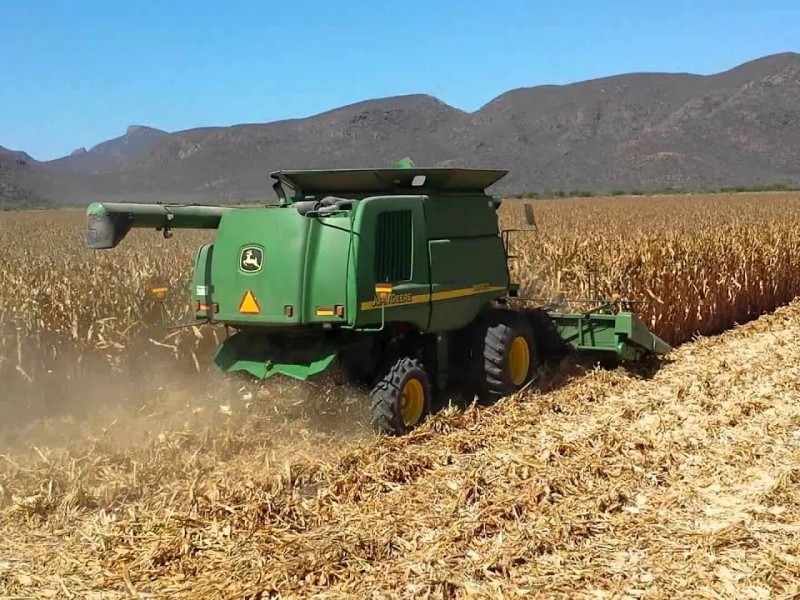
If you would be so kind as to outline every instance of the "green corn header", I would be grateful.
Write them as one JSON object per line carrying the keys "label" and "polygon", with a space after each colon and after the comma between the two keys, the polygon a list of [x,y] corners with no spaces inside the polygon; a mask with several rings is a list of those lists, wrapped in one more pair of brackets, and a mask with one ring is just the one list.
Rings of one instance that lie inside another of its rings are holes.
{"label": "green corn header", "polygon": [[488,401],[516,392],[538,378],[543,361],[574,351],[632,361],[671,350],[631,312],[620,312],[608,303],[583,313],[563,313],[543,308],[519,308],[518,287],[510,280],[507,251],[496,213],[501,201],[486,194],[485,189],[503,177],[507,171],[468,169],[418,169],[409,161],[388,169],[285,171],[273,173],[277,204],[247,208],[186,205],[93,203],[88,209],[88,248],[114,249],[133,227],[155,228],[168,235],[172,228],[216,228],[214,243],[199,247],[194,265],[191,301],[198,321],[229,326],[236,332],[219,346],[213,360],[224,372],[244,371],[261,380],[278,374],[304,380],[320,373],[336,362],[352,379],[371,389],[373,424],[378,431],[400,435],[421,421],[430,410],[433,397],[451,386]]}

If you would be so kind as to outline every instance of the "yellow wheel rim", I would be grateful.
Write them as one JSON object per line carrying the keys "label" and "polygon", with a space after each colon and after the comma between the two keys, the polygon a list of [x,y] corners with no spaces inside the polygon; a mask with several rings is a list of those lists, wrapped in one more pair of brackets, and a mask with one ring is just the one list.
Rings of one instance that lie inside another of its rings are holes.
{"label": "yellow wheel rim", "polygon": [[409,379],[402,388],[400,400],[400,411],[404,424],[408,426],[416,423],[422,417],[425,395],[422,383],[416,379]]}
{"label": "yellow wheel rim", "polygon": [[528,374],[530,363],[530,351],[527,341],[522,337],[518,336],[513,339],[508,357],[509,368],[511,380],[516,386],[520,386],[525,380]]}

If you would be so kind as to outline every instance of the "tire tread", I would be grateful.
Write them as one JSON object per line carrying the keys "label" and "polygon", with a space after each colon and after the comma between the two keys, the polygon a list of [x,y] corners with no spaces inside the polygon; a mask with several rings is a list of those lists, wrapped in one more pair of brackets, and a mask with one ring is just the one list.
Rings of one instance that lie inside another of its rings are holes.
{"label": "tire tread", "polygon": [[431,394],[430,383],[421,362],[417,359],[409,357],[403,357],[395,362],[378,382],[370,393],[371,409],[371,424],[374,430],[394,436],[405,435],[410,429],[403,422],[399,409],[399,396],[402,383],[410,372],[418,371],[424,389],[426,401],[423,410],[423,419],[429,410]]}

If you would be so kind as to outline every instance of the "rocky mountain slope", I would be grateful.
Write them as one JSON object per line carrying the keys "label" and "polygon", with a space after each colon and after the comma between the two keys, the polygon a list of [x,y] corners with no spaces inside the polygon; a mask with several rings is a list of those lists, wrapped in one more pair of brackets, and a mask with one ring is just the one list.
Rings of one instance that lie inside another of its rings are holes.
{"label": "rocky mountain slope", "polygon": [[[728,185],[756,185],[782,181],[800,182],[800,54],[786,53],[758,59],[717,75],[636,73],[559,86],[539,86],[508,91],[471,114],[426,95],[414,95],[365,101],[309,117],[262,124],[199,128],[169,134],[146,128],[132,128],[126,135],[83,152],[45,163],[30,161],[24,190],[58,201],[87,201],[95,198],[224,201],[270,196],[268,172],[282,168],[386,166],[402,156],[411,156],[418,165],[505,168],[511,173],[491,190],[496,193],[515,193],[548,189],[604,191],[615,189],[706,188]],[[0,172],[0,182],[20,186],[5,170]]]}
{"label": "rocky mountain slope", "polygon": [[113,171],[124,167],[128,161],[133,160],[150,150],[169,133],[154,128],[133,125],[129,127],[125,135],[107,141],[97,145],[88,150],[81,148],[77,149],[71,155],[46,163],[52,168],[59,171],[86,175]]}
{"label": "rocky mountain slope", "polygon": [[30,181],[30,163],[36,162],[24,152],[13,151],[0,146],[0,209],[12,206],[30,205],[43,203],[44,199],[31,190],[31,186],[34,182]]}

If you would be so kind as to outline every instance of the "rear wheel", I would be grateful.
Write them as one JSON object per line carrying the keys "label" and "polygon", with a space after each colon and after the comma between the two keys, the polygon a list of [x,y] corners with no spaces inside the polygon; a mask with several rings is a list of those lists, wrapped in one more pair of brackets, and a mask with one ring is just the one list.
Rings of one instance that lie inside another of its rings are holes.
{"label": "rear wheel", "polygon": [[539,376],[541,366],[532,328],[522,315],[508,310],[492,310],[480,323],[475,332],[473,351],[474,373],[479,378],[475,387],[479,399],[484,402],[492,402],[518,391]]}
{"label": "rear wheel", "polygon": [[431,404],[431,388],[427,374],[419,361],[408,357],[404,357],[396,361],[370,392],[373,430],[395,436],[405,434],[422,421],[429,412]]}

